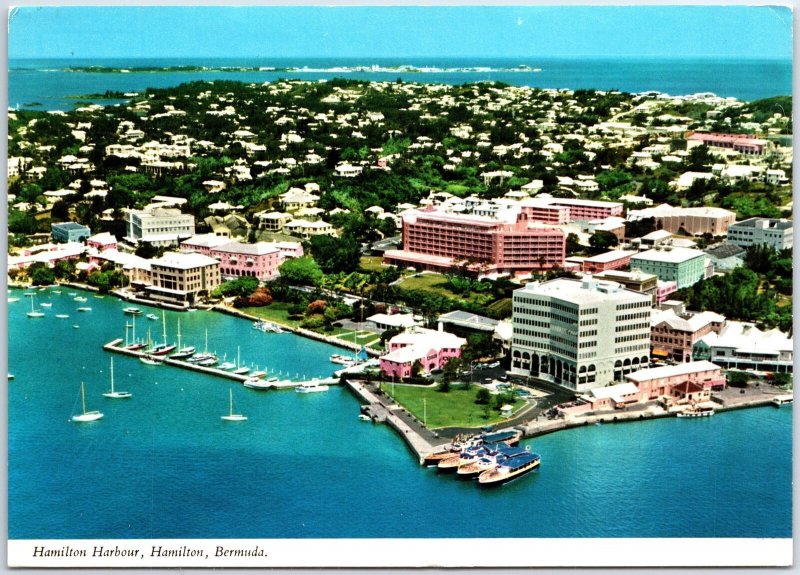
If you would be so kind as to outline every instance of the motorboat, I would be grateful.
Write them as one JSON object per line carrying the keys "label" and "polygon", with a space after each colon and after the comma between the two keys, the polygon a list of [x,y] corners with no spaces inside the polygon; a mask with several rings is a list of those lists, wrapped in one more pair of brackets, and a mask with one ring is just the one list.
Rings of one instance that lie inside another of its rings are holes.
{"label": "motorboat", "polygon": [[322,384],[316,381],[302,383],[294,389],[298,393],[306,393],[304,394],[312,393],[328,391],[329,387],[328,385]]}
{"label": "motorboat", "polygon": [[143,312],[140,308],[134,307],[125,307],[123,311],[124,313],[132,315],[139,315]]}
{"label": "motorboat", "polygon": [[146,318],[150,320],[156,321],[159,319],[157,315],[152,313],[146,315]]}
{"label": "motorboat", "polygon": [[257,390],[268,390],[272,388],[274,383],[277,381],[277,378],[271,378],[267,380],[264,380],[257,377],[249,376],[243,383],[244,387]]}

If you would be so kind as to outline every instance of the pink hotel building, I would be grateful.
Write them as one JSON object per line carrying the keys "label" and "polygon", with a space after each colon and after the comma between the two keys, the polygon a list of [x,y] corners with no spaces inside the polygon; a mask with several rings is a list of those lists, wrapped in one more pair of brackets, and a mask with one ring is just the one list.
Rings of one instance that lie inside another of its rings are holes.
{"label": "pink hotel building", "polygon": [[517,214],[515,221],[472,215],[463,215],[440,212],[429,209],[403,215],[403,249],[385,251],[384,263],[405,266],[413,266],[420,269],[446,270],[464,260],[475,262],[474,269],[483,273],[507,273],[512,275],[523,274],[533,271],[548,270],[563,266],[565,255],[565,234],[560,229],[534,221],[529,211],[524,208]]}
{"label": "pink hotel building", "polygon": [[228,279],[248,276],[255,277],[261,281],[267,281],[280,275],[278,269],[284,258],[283,251],[271,243],[261,242],[253,244],[246,244],[209,234],[204,236],[195,236],[181,243],[181,248],[185,251],[193,251],[213,258],[219,261],[221,277]]}

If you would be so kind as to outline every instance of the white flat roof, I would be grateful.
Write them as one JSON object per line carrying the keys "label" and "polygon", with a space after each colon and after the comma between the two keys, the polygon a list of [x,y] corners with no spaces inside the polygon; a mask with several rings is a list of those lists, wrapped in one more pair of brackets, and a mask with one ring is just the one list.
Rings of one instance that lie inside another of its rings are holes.
{"label": "white flat roof", "polygon": [[647,381],[647,380],[665,378],[683,375],[687,375],[699,372],[717,370],[721,369],[719,366],[709,361],[702,361],[691,362],[670,366],[643,369],[626,375],[626,379],[636,382]]}
{"label": "white flat roof", "polygon": [[702,251],[688,248],[676,247],[668,249],[654,249],[639,253],[631,257],[632,263],[636,260],[641,260],[672,263],[681,263],[699,257],[704,257],[705,253]]}

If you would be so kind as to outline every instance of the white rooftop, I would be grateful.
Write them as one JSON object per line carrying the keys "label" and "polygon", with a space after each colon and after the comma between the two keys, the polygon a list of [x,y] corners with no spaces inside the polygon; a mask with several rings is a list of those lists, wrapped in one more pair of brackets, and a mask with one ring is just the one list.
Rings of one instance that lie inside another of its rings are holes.
{"label": "white rooftop", "polygon": [[676,365],[642,369],[627,375],[626,379],[635,382],[647,381],[653,379],[667,378],[684,375],[689,375],[705,371],[719,370],[721,368],[712,362],[704,360],[679,364]]}
{"label": "white rooftop", "polygon": [[658,249],[653,249],[638,253],[631,258],[631,265],[640,260],[647,261],[671,263],[681,263],[699,257],[706,257],[703,251],[687,248],[677,247],[672,248]]}

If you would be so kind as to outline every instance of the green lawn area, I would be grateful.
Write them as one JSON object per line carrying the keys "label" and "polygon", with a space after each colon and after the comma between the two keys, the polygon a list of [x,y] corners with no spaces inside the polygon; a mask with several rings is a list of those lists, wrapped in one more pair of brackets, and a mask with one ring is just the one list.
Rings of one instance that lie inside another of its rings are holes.
{"label": "green lawn area", "polygon": [[273,302],[271,305],[262,307],[255,307],[241,308],[244,312],[279,324],[294,327],[298,327],[301,321],[293,319],[289,319],[288,308],[291,304],[282,302]]}
{"label": "green lawn area", "polygon": [[447,288],[447,279],[444,275],[436,273],[425,273],[423,274],[416,274],[403,280],[397,287],[401,289],[414,290],[424,290],[444,296],[454,298],[459,296]]}
{"label": "green lawn area", "polygon": [[[337,327],[335,327],[333,332],[326,332],[322,330],[315,330],[325,334],[326,334],[351,343],[354,341],[353,330]],[[362,345],[378,337],[376,334],[364,331],[358,331],[355,339],[356,343]]]}
{"label": "green lawn area", "polygon": [[374,272],[379,272],[385,269],[382,263],[383,258],[379,256],[361,256],[360,261],[359,268],[367,272],[376,271]]}
{"label": "green lawn area", "polygon": [[410,276],[403,280],[397,287],[403,290],[420,290],[425,291],[452,299],[468,301],[477,305],[485,305],[492,301],[493,297],[492,294],[471,292],[469,296],[464,297],[450,290],[448,279],[444,275],[436,273],[423,273]]}
{"label": "green lawn area", "polygon": [[[427,418],[427,426],[431,428],[454,427],[479,427],[504,421],[498,412],[493,409],[489,409],[489,417],[485,419],[485,406],[474,403],[479,386],[474,386],[466,390],[456,386],[451,388],[450,392],[445,393],[437,391],[435,386],[431,387],[423,387],[386,383],[382,383],[381,388],[421,421],[425,421],[424,414]],[[514,404],[514,413],[526,403],[517,399]],[[423,398],[425,404],[423,408]]]}

